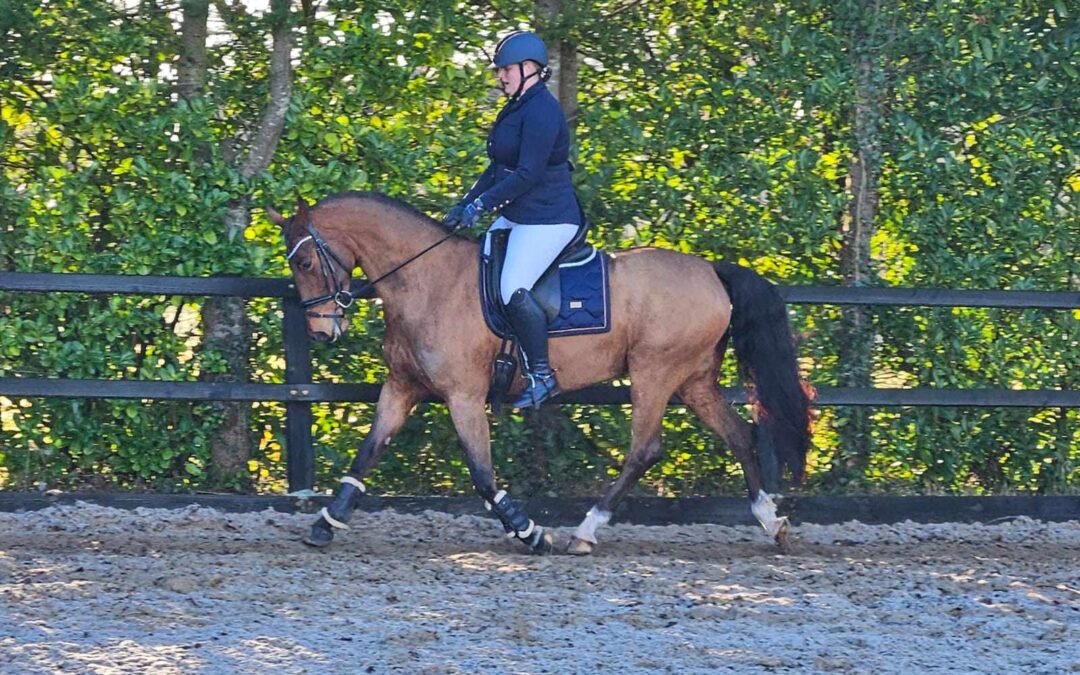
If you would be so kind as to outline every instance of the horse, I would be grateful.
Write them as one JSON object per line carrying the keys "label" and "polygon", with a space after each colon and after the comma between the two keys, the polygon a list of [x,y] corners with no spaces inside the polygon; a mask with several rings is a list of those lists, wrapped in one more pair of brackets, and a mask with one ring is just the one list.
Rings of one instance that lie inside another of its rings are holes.
{"label": "horse", "polygon": [[[774,285],[747,267],[659,248],[643,247],[608,253],[612,328],[606,333],[552,338],[549,353],[563,393],[628,374],[631,384],[631,445],[619,474],[588,512],[565,547],[566,554],[587,555],[598,545],[597,533],[626,494],[663,455],[661,441],[662,419],[674,394],[728,445],[743,468],[752,513],[778,546],[787,547],[788,519],[778,515],[774,496],[788,473],[795,484],[803,480],[810,433],[811,400],[798,374],[796,349],[784,302]],[[345,529],[366,488],[363,481],[418,402],[433,395],[445,401],[465,456],[473,486],[510,538],[520,540],[533,552],[551,552],[554,537],[529,518],[524,506],[498,487],[492,465],[487,404],[493,362],[503,343],[485,324],[480,301],[477,242],[452,231],[407,203],[380,193],[351,191],[328,196],[311,206],[302,198],[289,219],[267,206],[267,217],[282,228],[292,277],[306,312],[307,333],[314,341],[333,342],[348,330],[352,274],[359,266],[381,298],[385,324],[383,355],[390,372],[380,392],[371,429],[358,449],[330,504],[322,509],[304,543],[319,548],[331,544],[336,530]],[[750,422],[742,418],[723,397],[717,381],[729,339],[754,403]]]}

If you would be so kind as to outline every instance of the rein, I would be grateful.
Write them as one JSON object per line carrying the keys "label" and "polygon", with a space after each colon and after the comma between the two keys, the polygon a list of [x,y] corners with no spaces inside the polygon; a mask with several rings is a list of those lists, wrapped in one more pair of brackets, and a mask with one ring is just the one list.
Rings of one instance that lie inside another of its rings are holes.
{"label": "rein", "polygon": [[328,292],[327,294],[301,301],[301,307],[305,309],[332,300],[342,309],[342,313],[326,314],[308,311],[306,315],[316,318],[343,318],[345,309],[352,305],[356,297],[365,294],[377,284],[452,237],[454,233],[450,233],[373,280],[363,284],[355,291],[343,287],[339,282],[334,263],[349,273],[341,259],[333,252],[309,219],[306,228],[309,234],[298,241],[285,258],[290,261],[304,242],[310,241],[314,243]]}

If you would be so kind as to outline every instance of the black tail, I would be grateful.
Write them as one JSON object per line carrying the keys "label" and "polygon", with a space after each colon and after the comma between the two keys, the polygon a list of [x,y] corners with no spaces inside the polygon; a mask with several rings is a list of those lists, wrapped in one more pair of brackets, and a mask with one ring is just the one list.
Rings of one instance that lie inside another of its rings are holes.
{"label": "black tail", "polygon": [[796,483],[804,479],[806,454],[809,444],[810,422],[810,400],[799,378],[795,346],[788,320],[786,306],[774,285],[749,268],[719,261],[714,266],[717,274],[726,287],[732,302],[732,317],[729,329],[734,343],[735,354],[742,374],[754,385],[759,411],[756,430],[756,448],[766,492],[774,492],[778,490],[784,467],[788,467]]}

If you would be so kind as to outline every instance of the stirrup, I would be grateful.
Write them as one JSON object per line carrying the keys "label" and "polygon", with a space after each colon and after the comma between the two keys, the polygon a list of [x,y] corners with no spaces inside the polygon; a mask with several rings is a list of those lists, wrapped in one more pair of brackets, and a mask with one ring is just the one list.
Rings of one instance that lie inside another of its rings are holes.
{"label": "stirrup", "polygon": [[560,390],[553,371],[548,376],[540,376],[528,372],[529,384],[521,396],[511,404],[513,408],[518,409],[531,407],[538,408],[545,401],[559,394]]}

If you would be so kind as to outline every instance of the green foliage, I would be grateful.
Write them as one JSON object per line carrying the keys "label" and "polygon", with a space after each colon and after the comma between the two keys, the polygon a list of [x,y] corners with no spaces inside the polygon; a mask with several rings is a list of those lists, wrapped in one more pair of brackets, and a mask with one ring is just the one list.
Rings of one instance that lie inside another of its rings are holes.
{"label": "green foliage", "polygon": [[[746,263],[780,283],[836,283],[840,278],[841,219],[851,197],[846,183],[856,141],[852,106],[868,90],[882,102],[873,142],[881,156],[880,201],[871,264],[874,282],[882,285],[1063,290],[1079,289],[1080,128],[1077,15],[1060,2],[976,0],[889,3],[872,12],[860,1],[672,2],[579,1],[547,30],[581,45],[576,183],[596,227],[592,238],[612,249],[653,244]],[[484,164],[483,137],[499,107],[483,57],[498,35],[529,20],[519,2],[328,2],[315,16],[296,17],[297,66],[286,128],[269,172],[246,181],[230,165],[234,139],[252,133],[268,95],[266,16],[237,14],[210,47],[206,96],[179,103],[173,93],[178,42],[170,11],[152,0],[129,10],[101,0],[57,0],[0,14],[0,270],[94,273],[279,276],[288,273],[277,229],[260,216],[233,242],[221,226],[229,202],[243,197],[290,212],[298,195],[311,201],[343,189],[378,189],[438,214],[463,193]],[[206,483],[210,443],[219,422],[207,404],[121,401],[0,400],[0,486],[196,488]],[[1080,482],[1080,426],[1077,411],[911,409],[869,411],[872,461],[844,490],[894,492],[1063,491]],[[224,367],[201,348],[200,298],[7,294],[0,303],[0,376],[191,380]],[[875,385],[1080,389],[1080,312],[883,308],[873,313]],[[506,414],[495,420],[493,452],[502,481],[530,493],[595,494],[614,476],[629,446],[628,409],[582,406],[537,421]],[[466,493],[469,477],[444,407],[424,404],[407,424],[369,482],[386,492]],[[736,463],[692,416],[674,409],[663,426],[670,453],[641,483],[651,494],[739,493],[743,482]],[[315,347],[316,382],[379,382],[385,374],[379,351],[383,326],[378,304],[358,303],[353,329],[341,344]],[[373,405],[325,405],[314,410],[320,487],[331,486],[372,422]],[[792,310],[807,378],[816,385],[836,384],[844,365],[834,357],[844,336],[837,307],[797,307]],[[262,491],[284,486],[282,405],[253,406],[251,477]],[[275,300],[247,304],[255,335],[248,351],[255,381],[282,382],[281,309]],[[822,410],[811,458],[811,488],[841,453],[838,433],[856,413],[843,408]],[[852,54],[871,60],[881,77],[860,84]]]}

